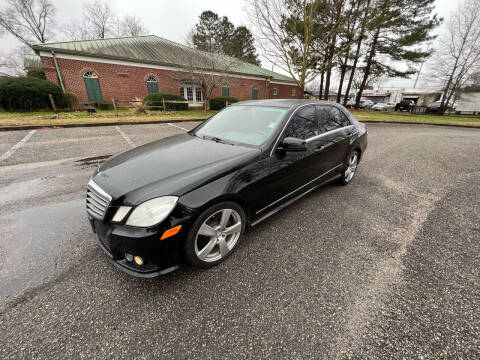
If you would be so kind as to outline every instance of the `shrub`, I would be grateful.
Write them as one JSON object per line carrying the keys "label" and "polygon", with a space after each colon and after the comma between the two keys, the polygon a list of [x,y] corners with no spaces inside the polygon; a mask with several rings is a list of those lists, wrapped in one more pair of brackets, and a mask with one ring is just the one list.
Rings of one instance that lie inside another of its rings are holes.
{"label": "shrub", "polygon": [[106,101],[98,101],[96,102],[92,102],[89,104],[99,110],[114,110],[113,103]]}
{"label": "shrub", "polygon": [[79,104],[79,101],[77,97],[74,93],[70,92],[65,92],[63,95],[63,107],[66,108],[73,110],[77,109]]}
{"label": "shrub", "polygon": [[42,69],[29,69],[27,73],[27,78],[33,78],[46,80],[46,76],[44,70]]}
{"label": "shrub", "polygon": [[61,107],[63,103],[63,94],[60,87],[48,81],[39,79],[22,77],[20,78],[8,78],[0,81],[0,104],[3,109],[8,111],[12,110],[21,111],[27,111],[51,108],[51,104],[49,98],[49,94],[51,94],[57,107]]}
{"label": "shrub", "polygon": [[[154,93],[147,95],[144,99],[144,104],[148,106],[163,106],[162,98],[166,100],[185,101],[184,97],[179,95],[169,94]],[[166,110],[188,110],[188,103],[166,103]]]}
{"label": "shrub", "polygon": [[209,102],[210,110],[219,110],[225,107],[227,100],[229,104],[231,104],[239,101],[236,97],[222,96],[221,97],[217,97],[211,98]]}

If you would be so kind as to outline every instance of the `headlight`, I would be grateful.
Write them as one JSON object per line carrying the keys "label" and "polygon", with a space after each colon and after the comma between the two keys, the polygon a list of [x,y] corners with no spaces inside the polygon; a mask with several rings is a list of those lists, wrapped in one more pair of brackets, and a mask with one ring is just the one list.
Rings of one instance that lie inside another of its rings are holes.
{"label": "headlight", "polygon": [[141,227],[147,227],[155,225],[159,223],[165,219],[171,212],[174,208],[177,202],[178,197],[172,196],[165,196],[146,201],[135,208],[127,220],[126,225]]}

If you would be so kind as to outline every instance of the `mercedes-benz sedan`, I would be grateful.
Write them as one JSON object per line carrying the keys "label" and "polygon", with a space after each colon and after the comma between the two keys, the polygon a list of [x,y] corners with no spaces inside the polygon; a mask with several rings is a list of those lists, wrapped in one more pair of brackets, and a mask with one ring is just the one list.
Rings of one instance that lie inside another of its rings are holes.
{"label": "mercedes-benz sedan", "polygon": [[367,131],[344,107],[335,103],[303,100],[262,100],[236,103],[222,110],[189,132],[156,141],[116,155],[99,167],[88,184],[86,205],[88,218],[101,246],[115,266],[132,275],[143,277],[154,277],[177,269],[184,262],[201,267],[210,267],[224,260],[238,247],[247,226],[253,226],[321,185],[334,181],[344,185],[351,183],[367,145]]}

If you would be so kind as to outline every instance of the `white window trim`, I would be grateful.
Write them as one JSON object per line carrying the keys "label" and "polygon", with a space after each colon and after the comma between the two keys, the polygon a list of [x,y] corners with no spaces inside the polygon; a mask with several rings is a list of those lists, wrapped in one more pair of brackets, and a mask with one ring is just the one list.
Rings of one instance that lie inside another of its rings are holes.
{"label": "white window trim", "polygon": [[273,96],[277,96],[278,94],[278,88],[273,88]]}
{"label": "white window trim", "polygon": [[[188,102],[193,104],[194,103],[198,104],[199,103],[196,99],[197,92],[199,92],[200,93],[201,99],[200,103],[203,103],[204,100],[203,96],[203,92],[200,86],[196,85],[192,85],[182,84],[180,86],[182,90],[181,89],[181,94]],[[187,92],[187,88],[192,88],[192,100],[188,100]]]}

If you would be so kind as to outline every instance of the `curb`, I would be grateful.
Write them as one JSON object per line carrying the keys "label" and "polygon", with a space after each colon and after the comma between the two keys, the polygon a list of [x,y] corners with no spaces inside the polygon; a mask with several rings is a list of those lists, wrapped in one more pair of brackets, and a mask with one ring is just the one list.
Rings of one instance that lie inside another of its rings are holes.
{"label": "curb", "polygon": [[[121,122],[90,123],[63,124],[53,125],[37,125],[15,126],[10,126],[0,127],[0,131],[14,131],[21,130],[44,129],[69,128],[84,127],[109,126],[130,125],[156,124],[167,123],[176,123],[198,121],[205,121],[207,118],[201,119],[191,119],[161,120],[144,121],[140,122],[133,121]],[[464,128],[480,129],[480,126],[479,126],[448,124],[441,124],[429,123],[415,122],[393,121],[381,121],[363,120],[359,122],[366,123],[377,124],[381,123],[390,124],[424,125],[441,126]]]}
{"label": "curb", "polygon": [[188,119],[164,120],[155,120],[138,122],[134,121],[118,122],[110,122],[88,123],[63,124],[53,125],[37,125],[15,126],[8,126],[0,127],[0,131],[14,131],[21,130],[44,129],[70,128],[83,127],[109,126],[130,125],[156,124],[166,123],[176,123],[198,121],[204,121],[208,118],[204,118],[202,119]]}
{"label": "curb", "polygon": [[438,126],[455,127],[459,128],[463,128],[480,129],[480,125],[478,126],[465,125],[449,124],[424,123],[420,122],[416,122],[396,121],[383,121],[363,120],[357,120],[362,123],[377,124],[382,124],[380,123],[389,124],[415,125]]}

